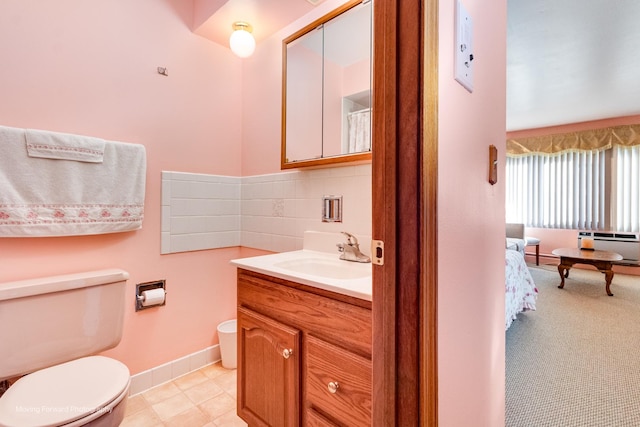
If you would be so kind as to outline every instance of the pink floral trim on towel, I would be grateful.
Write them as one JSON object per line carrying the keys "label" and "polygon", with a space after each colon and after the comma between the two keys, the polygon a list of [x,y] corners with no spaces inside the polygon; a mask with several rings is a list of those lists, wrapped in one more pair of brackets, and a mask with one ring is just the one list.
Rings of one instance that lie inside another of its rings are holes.
{"label": "pink floral trim on towel", "polygon": [[113,223],[142,221],[143,215],[143,205],[106,205],[102,204],[86,205],[66,205],[52,204],[30,205],[14,205],[0,204],[0,226],[7,225],[13,226],[18,225],[63,224],[75,224],[105,222]]}
{"label": "pink floral trim on towel", "polygon": [[70,152],[88,154],[94,155],[98,155],[103,156],[103,150],[97,150],[81,147],[57,146],[53,145],[41,144],[27,143],[27,148],[30,149],[50,150],[55,151]]}

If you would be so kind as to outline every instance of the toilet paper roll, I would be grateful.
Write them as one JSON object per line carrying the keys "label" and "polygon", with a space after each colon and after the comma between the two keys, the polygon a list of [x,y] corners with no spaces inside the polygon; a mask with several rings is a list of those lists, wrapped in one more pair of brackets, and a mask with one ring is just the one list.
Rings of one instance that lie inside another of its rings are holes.
{"label": "toilet paper roll", "polygon": [[142,292],[142,306],[146,306],[159,305],[164,303],[165,297],[165,290],[161,288],[154,288],[156,289],[147,290]]}

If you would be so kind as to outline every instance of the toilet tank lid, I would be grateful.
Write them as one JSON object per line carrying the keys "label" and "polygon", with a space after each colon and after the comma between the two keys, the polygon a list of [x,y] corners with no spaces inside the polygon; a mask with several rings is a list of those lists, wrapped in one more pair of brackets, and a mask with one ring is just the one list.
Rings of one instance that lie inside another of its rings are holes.
{"label": "toilet tank lid", "polygon": [[39,427],[63,425],[88,416],[97,411],[110,411],[109,404],[126,390],[130,383],[130,374],[128,369],[122,362],[102,356],[89,356],[41,370],[25,376],[14,383],[0,399],[0,425],[13,425]]}
{"label": "toilet tank lid", "polygon": [[101,270],[54,276],[0,283],[0,301],[19,298],[41,294],[68,290],[99,285],[123,281],[129,278],[128,272],[120,269],[107,269]]}

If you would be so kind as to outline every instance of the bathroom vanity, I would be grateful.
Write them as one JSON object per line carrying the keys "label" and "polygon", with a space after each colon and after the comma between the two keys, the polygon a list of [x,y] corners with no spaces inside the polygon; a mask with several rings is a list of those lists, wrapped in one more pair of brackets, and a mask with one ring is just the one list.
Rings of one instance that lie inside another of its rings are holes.
{"label": "bathroom vanity", "polygon": [[[358,266],[353,262],[339,261],[337,269],[327,268],[327,273],[334,276],[344,275],[339,268],[358,270],[369,275],[358,277],[352,272],[342,279],[329,278],[296,272],[282,273],[283,269],[274,266],[272,275],[265,266],[255,267],[266,260],[272,260],[274,265],[296,265],[299,271],[304,271],[302,267],[316,265],[324,261],[325,255],[329,264],[336,256],[305,251],[292,252],[232,261],[238,267],[238,413],[250,426],[371,426],[372,367],[371,362],[372,335],[370,285],[371,264]],[[369,282],[369,295],[364,297],[352,290],[340,291],[340,282]],[[297,264],[286,258],[302,257]],[[315,284],[314,279],[330,285]]]}

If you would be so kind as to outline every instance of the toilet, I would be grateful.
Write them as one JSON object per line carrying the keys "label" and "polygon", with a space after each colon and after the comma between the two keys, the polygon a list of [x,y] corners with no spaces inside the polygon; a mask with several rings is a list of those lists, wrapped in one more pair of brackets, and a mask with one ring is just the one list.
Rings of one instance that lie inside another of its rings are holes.
{"label": "toilet", "polygon": [[96,354],[117,345],[121,341],[124,320],[126,281],[129,277],[127,272],[117,269],[104,270],[4,283],[0,283],[0,381],[21,376],[0,398],[0,426],[13,427],[93,426],[108,427],[117,426],[122,422],[130,384],[130,374],[126,365],[114,359]]}

